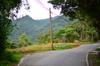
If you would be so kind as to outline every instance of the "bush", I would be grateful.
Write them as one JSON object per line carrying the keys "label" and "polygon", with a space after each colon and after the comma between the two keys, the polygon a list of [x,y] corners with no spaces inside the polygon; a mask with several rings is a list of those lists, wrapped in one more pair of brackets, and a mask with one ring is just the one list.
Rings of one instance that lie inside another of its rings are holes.
{"label": "bush", "polygon": [[0,66],[11,66],[10,62],[8,61],[0,61]]}
{"label": "bush", "polygon": [[7,52],[6,56],[6,60],[10,61],[11,62],[18,62],[22,56],[20,53],[16,52]]}
{"label": "bush", "polygon": [[100,51],[100,47],[96,49],[96,51]]}
{"label": "bush", "polygon": [[20,53],[16,52],[10,52],[6,51],[0,59],[0,66],[14,66],[18,63],[22,56]]}

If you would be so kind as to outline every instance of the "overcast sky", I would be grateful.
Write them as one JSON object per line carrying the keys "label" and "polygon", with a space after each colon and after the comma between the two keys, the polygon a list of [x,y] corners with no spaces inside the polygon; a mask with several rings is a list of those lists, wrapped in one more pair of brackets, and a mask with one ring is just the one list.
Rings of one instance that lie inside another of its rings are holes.
{"label": "overcast sky", "polygon": [[34,19],[44,19],[49,18],[49,8],[51,8],[52,12],[52,17],[56,16],[60,14],[60,9],[58,10],[57,8],[56,10],[52,8],[54,7],[50,4],[46,2],[49,0],[28,0],[30,7],[30,9],[28,11],[24,9],[26,8],[22,7],[21,8],[18,14],[18,17],[21,17],[23,14],[23,16],[28,15],[32,17]]}

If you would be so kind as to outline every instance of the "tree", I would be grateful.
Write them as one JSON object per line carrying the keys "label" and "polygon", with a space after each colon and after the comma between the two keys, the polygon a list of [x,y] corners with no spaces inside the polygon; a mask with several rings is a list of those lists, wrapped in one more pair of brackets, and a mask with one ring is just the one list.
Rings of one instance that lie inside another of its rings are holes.
{"label": "tree", "polygon": [[45,34],[41,34],[38,38],[38,42],[41,44],[42,43],[46,44],[50,42],[50,37],[49,33]]}
{"label": "tree", "polygon": [[54,37],[55,35],[55,39],[59,39],[57,41],[63,40],[62,39],[63,37],[66,41],[67,42],[73,42],[74,40],[87,41],[97,41],[98,37],[98,33],[95,27],[91,26],[92,25],[87,23],[89,22],[85,21],[78,21],[80,22],[75,22],[71,23],[65,27],[65,28],[61,30],[56,33],[55,33]]}
{"label": "tree", "polygon": [[[83,21],[72,22],[70,23],[60,30],[56,32],[54,32],[53,39],[54,37],[54,42],[58,43],[65,42],[72,42],[76,40],[78,40],[84,42],[93,42],[98,40],[98,33],[95,27],[90,24],[86,19],[85,21],[81,20]],[[42,43],[45,42],[43,43],[48,43],[49,41],[49,34],[45,34],[39,37],[39,38]]]}
{"label": "tree", "polygon": [[89,21],[90,19],[92,23],[99,33],[99,39],[100,37],[100,29],[99,31],[100,27],[100,16],[99,18],[100,12],[100,0],[50,0],[49,3],[52,3],[54,6],[54,8],[61,8],[61,13],[62,13],[67,16],[69,16],[73,18],[79,18],[80,20],[80,16],[84,17],[84,20],[87,15],[89,17]]}
{"label": "tree", "polygon": [[[12,27],[10,16],[12,17],[16,16],[10,11],[15,10],[16,12],[17,13],[19,9],[22,4],[22,1],[20,0],[0,0],[0,57],[3,58],[2,57],[5,52],[7,41],[7,37],[11,31]],[[1,60],[1,59],[0,59],[0,60]]]}
{"label": "tree", "polygon": [[22,47],[28,46],[30,44],[27,36],[25,33],[22,33],[19,37],[19,46]]}
{"label": "tree", "polygon": [[69,25],[68,26],[61,30],[59,32],[55,34],[55,38],[59,38],[59,40],[57,41],[64,40],[66,42],[73,42],[74,40],[78,40],[80,35],[79,34],[76,30],[76,28],[72,27],[74,26]]}

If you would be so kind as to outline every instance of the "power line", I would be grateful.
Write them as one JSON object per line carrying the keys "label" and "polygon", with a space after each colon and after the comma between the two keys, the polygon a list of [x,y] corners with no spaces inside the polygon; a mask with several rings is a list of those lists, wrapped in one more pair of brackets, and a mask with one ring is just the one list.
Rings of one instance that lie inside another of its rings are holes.
{"label": "power line", "polygon": [[44,8],[49,11],[50,10],[46,7],[44,5],[40,0],[36,0],[37,2],[38,3]]}
{"label": "power line", "polygon": [[[41,6],[47,10],[48,12],[49,10],[49,8],[45,7],[45,6],[40,0],[36,0],[40,5],[41,3]],[[51,15],[52,14],[58,15],[56,14],[55,13],[51,11]]]}
{"label": "power line", "polygon": [[[40,5],[41,3],[41,6],[47,10],[48,12],[49,10],[49,8],[45,7],[45,6],[40,0],[36,0]],[[51,11],[51,14],[57,15],[59,15],[55,13]],[[66,21],[63,17],[62,19],[67,22],[67,19]],[[51,17],[52,17],[52,16],[51,15]]]}

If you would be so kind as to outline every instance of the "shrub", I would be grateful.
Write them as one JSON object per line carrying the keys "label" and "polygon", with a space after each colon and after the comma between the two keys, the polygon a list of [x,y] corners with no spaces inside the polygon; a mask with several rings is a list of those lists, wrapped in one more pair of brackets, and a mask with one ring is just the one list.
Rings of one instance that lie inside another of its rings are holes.
{"label": "shrub", "polygon": [[0,66],[11,66],[10,62],[8,61],[0,61]]}
{"label": "shrub", "polygon": [[10,61],[11,62],[18,62],[22,56],[20,53],[16,52],[7,52],[6,56],[6,60]]}
{"label": "shrub", "polygon": [[100,47],[96,49],[96,51],[100,51]]}

